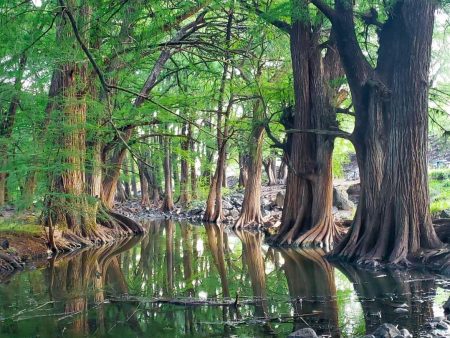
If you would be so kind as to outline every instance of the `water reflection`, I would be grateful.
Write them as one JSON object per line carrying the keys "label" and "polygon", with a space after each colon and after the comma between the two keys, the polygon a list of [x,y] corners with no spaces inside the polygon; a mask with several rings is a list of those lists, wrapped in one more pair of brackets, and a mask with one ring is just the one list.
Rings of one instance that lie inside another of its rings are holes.
{"label": "water reflection", "polygon": [[358,270],[354,266],[348,265],[339,265],[339,268],[353,284],[363,309],[366,327],[366,332],[373,332],[380,324],[388,322],[393,322],[397,324],[401,327],[409,328],[411,332],[414,336],[419,336],[422,325],[434,318],[433,307],[433,303],[436,293],[435,277],[416,271],[401,271],[397,270],[391,271],[387,270],[378,272]]}
{"label": "water reflection", "polygon": [[[311,326],[320,334],[333,337],[361,335],[372,330],[382,322],[395,322],[417,334],[424,323],[433,316],[433,304],[436,289],[434,277],[416,272],[384,272],[372,273],[358,270],[351,266],[334,267],[324,259],[322,250],[275,249],[264,246],[262,233],[242,231],[234,233],[215,225],[198,226],[167,222],[148,222],[148,236],[130,239],[112,245],[89,250],[49,262],[48,268],[15,275],[7,284],[0,284],[0,337],[54,336],[69,337],[93,336],[100,337],[125,337],[148,336],[156,337],[263,336],[284,336],[299,328]],[[224,301],[232,303],[237,300],[238,307],[231,304],[224,306]],[[203,305],[193,304],[193,300],[203,300]],[[180,301],[187,305],[180,306]]]}
{"label": "water reflection", "polygon": [[[315,329],[318,334],[329,335],[335,337],[339,337],[338,312],[334,271],[333,267],[324,259],[325,252],[320,249],[309,249],[303,250],[283,249],[280,251],[285,263],[283,267],[289,288],[289,293],[293,301],[293,306],[295,315],[294,326],[294,330],[306,327],[311,327]],[[300,317],[303,313],[307,317]]]}

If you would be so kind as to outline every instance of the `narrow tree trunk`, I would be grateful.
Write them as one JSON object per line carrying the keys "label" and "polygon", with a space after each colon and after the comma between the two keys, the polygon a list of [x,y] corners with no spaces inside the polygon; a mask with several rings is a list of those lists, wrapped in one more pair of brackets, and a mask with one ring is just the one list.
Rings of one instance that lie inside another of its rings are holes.
{"label": "narrow tree trunk", "polygon": [[262,160],[262,151],[264,135],[264,128],[261,122],[263,116],[260,101],[258,100],[254,103],[253,110],[253,126],[252,134],[249,140],[249,155],[248,176],[240,215],[234,226],[235,228],[239,228],[254,224],[259,225],[263,223],[263,219],[261,211],[261,204],[260,200],[261,190]]}
{"label": "narrow tree trunk", "polygon": [[269,157],[264,161],[263,162],[264,168],[266,172],[268,179],[268,185],[271,186],[275,185],[276,183],[276,173],[275,169],[276,163],[274,158],[273,157]]}
{"label": "narrow tree trunk", "polygon": [[[185,140],[183,140],[181,145],[182,155],[181,153],[180,187],[180,201],[182,208],[186,208],[190,201],[189,190],[189,167],[187,158],[189,151],[189,145],[190,141],[188,136]],[[187,124],[184,124],[182,130],[182,134],[187,136],[188,128]]]}
{"label": "narrow tree trunk", "polygon": [[19,105],[20,93],[22,89],[22,79],[26,64],[27,58],[25,54],[22,54],[19,58],[17,73],[14,82],[14,89],[8,109],[0,115],[0,188],[0,207],[7,201],[7,181],[8,173],[6,169],[8,162],[8,154],[9,140],[12,134],[16,115]]}
{"label": "narrow tree trunk", "polygon": [[173,196],[172,175],[171,155],[170,146],[170,141],[166,138],[163,139],[164,155],[163,164],[164,174],[165,188],[163,205],[162,207],[163,211],[172,211],[174,208]]}
{"label": "narrow tree trunk", "polygon": [[248,177],[248,161],[249,163],[248,155],[240,153],[239,154],[239,169],[240,167],[239,174],[239,187],[245,187]]}
{"label": "narrow tree trunk", "polygon": [[196,154],[194,141],[192,133],[192,126],[190,123],[188,129],[189,146],[191,159],[190,168],[191,190],[191,195],[192,199],[196,199],[198,198],[197,189],[197,184],[196,163]]}
{"label": "narrow tree trunk", "polygon": [[286,157],[287,156],[283,155],[279,169],[277,176],[278,179],[281,184],[286,184],[286,181],[288,173],[288,168],[286,162]]}
{"label": "narrow tree trunk", "polygon": [[149,190],[149,184],[145,173],[146,169],[147,171],[146,164],[142,163],[139,163],[139,173],[141,192],[141,205],[144,207],[150,207],[151,203],[150,201]]}

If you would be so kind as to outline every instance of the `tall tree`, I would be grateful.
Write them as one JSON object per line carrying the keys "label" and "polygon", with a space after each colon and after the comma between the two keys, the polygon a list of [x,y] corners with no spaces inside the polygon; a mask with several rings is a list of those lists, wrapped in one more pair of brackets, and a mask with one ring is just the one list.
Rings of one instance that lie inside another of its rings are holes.
{"label": "tall tree", "polygon": [[288,136],[285,148],[287,161],[289,165],[286,193],[282,217],[282,224],[278,234],[271,242],[277,245],[317,245],[332,246],[339,233],[332,214],[332,155],[335,135],[344,134],[337,131],[336,112],[333,102],[335,90],[331,82],[339,78],[341,71],[339,56],[334,47],[334,32],[329,32],[326,54],[322,52],[321,40],[324,27],[319,18],[314,18],[306,0],[292,0],[292,26],[289,30],[294,83],[295,106],[289,119],[293,129],[287,130]]}
{"label": "tall tree", "polygon": [[429,0],[398,0],[384,8],[387,18],[383,24],[377,20],[378,14],[373,7],[370,12],[371,16],[364,18],[367,25],[372,24],[378,27],[379,43],[377,65],[375,69],[366,58],[358,43],[353,2],[348,0],[335,0],[335,7],[331,8],[320,0],[311,1],[329,18],[336,33],[337,44],[351,91],[356,117],[355,127],[352,137],[356,152],[361,182],[361,194],[356,214],[349,234],[335,250],[336,254],[346,259],[372,263],[383,261],[397,264],[408,263],[408,257],[416,254],[422,249],[438,248],[441,244],[435,233],[430,217],[427,169],[428,97],[430,59],[434,18],[437,2]]}

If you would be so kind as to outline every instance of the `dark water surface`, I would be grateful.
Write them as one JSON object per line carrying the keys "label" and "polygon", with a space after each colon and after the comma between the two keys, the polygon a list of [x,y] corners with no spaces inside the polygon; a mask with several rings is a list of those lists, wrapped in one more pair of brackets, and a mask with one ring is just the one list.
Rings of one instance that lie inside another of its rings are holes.
{"label": "dark water surface", "polygon": [[[149,223],[149,233],[145,237],[128,239],[116,245],[87,250],[49,263],[47,268],[16,274],[0,286],[0,337],[195,337],[252,337],[275,336],[284,337],[296,329],[311,326],[317,333],[334,337],[356,337],[372,331],[381,323],[390,322],[406,328],[417,336],[423,334],[423,325],[432,318],[443,315],[442,304],[449,296],[449,281],[426,273],[409,271],[389,271],[367,272],[351,266],[333,266],[322,258],[323,252],[315,250],[274,249],[264,245],[262,234],[246,232],[234,233],[212,225],[197,226],[166,221]],[[235,300],[238,293],[238,306],[227,305]]]}

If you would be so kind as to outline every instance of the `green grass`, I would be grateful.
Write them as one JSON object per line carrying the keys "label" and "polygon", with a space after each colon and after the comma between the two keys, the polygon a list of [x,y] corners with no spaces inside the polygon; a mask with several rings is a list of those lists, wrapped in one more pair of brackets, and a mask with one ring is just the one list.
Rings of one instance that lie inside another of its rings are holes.
{"label": "green grass", "polygon": [[0,222],[0,232],[15,233],[35,235],[39,235],[41,234],[43,229],[41,225],[36,224],[32,223],[27,223],[23,221],[19,220],[7,220]]}
{"label": "green grass", "polygon": [[450,210],[450,169],[441,169],[437,170],[432,170],[430,173],[430,179],[429,183],[430,187],[431,204],[430,206],[431,212],[433,216],[438,216],[442,210]]}

